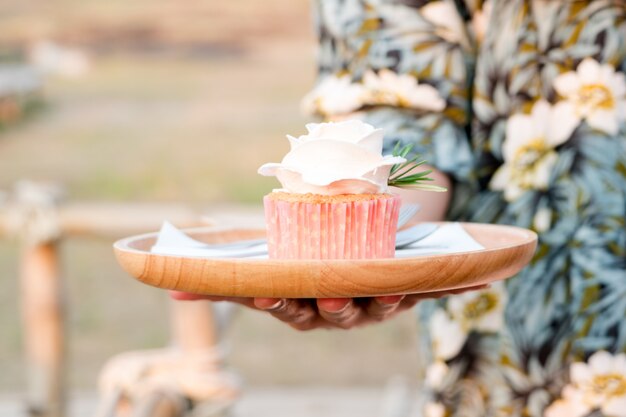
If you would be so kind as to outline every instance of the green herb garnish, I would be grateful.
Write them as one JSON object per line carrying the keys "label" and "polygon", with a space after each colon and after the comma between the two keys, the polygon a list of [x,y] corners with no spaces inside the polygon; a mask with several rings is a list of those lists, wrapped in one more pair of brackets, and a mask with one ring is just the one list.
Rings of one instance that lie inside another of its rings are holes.
{"label": "green herb garnish", "polygon": [[398,141],[392,152],[393,156],[399,156],[408,160],[403,163],[393,165],[390,174],[387,185],[402,188],[440,192],[448,191],[446,188],[424,183],[430,181],[434,179],[427,177],[433,170],[427,170],[415,173],[415,169],[427,162],[420,159],[420,155],[416,155],[410,158],[407,157],[413,148],[413,144],[408,144],[402,147]]}

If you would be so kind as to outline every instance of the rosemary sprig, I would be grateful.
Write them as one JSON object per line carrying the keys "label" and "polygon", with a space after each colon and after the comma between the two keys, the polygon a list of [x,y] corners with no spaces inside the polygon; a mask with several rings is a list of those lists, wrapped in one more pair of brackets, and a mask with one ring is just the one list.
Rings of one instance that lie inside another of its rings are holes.
{"label": "rosemary sprig", "polygon": [[408,144],[402,147],[399,141],[395,146],[392,152],[393,156],[399,156],[408,159],[403,163],[393,165],[388,181],[388,185],[401,188],[415,189],[439,192],[446,192],[446,188],[423,183],[429,181],[433,181],[433,179],[428,177],[432,170],[427,170],[415,173],[413,171],[422,165],[427,161],[420,160],[419,154],[409,158],[408,156],[413,148],[413,144]]}

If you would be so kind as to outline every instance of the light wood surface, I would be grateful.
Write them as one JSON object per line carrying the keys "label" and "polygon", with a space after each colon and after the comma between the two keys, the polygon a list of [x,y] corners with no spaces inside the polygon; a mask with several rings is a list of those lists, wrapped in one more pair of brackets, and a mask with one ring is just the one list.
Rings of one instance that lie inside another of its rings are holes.
{"label": "light wood surface", "polygon": [[21,266],[21,292],[24,344],[28,369],[28,389],[27,398],[28,414],[32,416],[60,417],[64,415],[65,396],[63,380],[65,349],[63,318],[64,312],[63,300],[61,296],[61,280],[59,269],[56,243],[44,243],[46,244],[27,245],[22,249]]}
{"label": "light wood surface", "polygon": [[215,320],[211,303],[207,301],[200,301],[193,303],[172,300],[171,305],[171,313],[170,313],[172,337],[174,345],[186,352],[209,351],[213,350],[217,344],[217,332]]}
{"label": "light wood surface", "polygon": [[[537,236],[532,231],[510,226],[463,223],[464,228],[486,249],[479,251],[408,258],[365,260],[290,260],[260,259],[220,259],[156,255],[149,252],[156,239],[157,233],[127,238],[116,242],[114,249],[119,263],[130,275],[151,286],[189,292],[222,296],[255,297],[317,298],[332,297],[359,297],[392,294],[420,293],[468,287],[509,278],[521,270],[531,259],[536,248]],[[207,228],[185,230],[192,238],[211,243],[217,243],[262,237],[266,234],[263,229],[228,229]]]}
{"label": "light wood surface", "polygon": [[[165,219],[179,227],[194,227],[207,226],[214,224],[212,220],[203,216],[197,211],[177,204],[155,203],[120,203],[98,202],[72,202],[61,204],[58,208],[55,218],[64,237],[91,237],[118,238],[132,234],[137,234],[147,230],[159,228]],[[15,227],[12,223],[12,211],[14,207],[8,206],[4,207],[0,206],[0,237],[9,236],[15,233]]]}

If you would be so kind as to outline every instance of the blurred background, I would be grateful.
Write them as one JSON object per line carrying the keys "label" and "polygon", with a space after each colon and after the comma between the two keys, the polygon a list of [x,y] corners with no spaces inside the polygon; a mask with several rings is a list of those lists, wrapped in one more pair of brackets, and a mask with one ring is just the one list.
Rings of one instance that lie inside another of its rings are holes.
{"label": "blurred background", "polygon": [[[53,182],[64,187],[65,201],[98,203],[168,203],[188,207],[217,222],[259,217],[261,197],[276,184],[255,171],[264,162],[279,160],[287,149],[286,133],[300,134],[308,120],[299,113],[299,102],[315,78],[315,41],[309,3],[289,0],[189,0],[177,2],[161,0],[57,0],[51,1],[1,0],[0,9],[0,187],[8,196],[20,180]],[[249,390],[267,387],[382,387],[393,375],[413,376],[417,370],[412,314],[373,328],[343,332],[298,333],[259,313],[240,310],[224,337],[228,349],[227,362],[244,380]],[[162,347],[169,341],[168,297],[161,291],[137,283],[117,267],[111,248],[112,238],[66,238],[61,245],[61,271],[67,314],[67,383],[73,393],[94,393],[101,366],[112,356],[123,351]],[[0,400],[6,402],[21,398],[27,385],[20,316],[19,241],[10,235],[0,240]]]}

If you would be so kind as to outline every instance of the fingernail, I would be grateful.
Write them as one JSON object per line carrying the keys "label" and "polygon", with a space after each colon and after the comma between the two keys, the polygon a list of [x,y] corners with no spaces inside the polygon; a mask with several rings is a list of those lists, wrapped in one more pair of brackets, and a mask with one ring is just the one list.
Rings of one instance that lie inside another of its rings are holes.
{"label": "fingernail", "polygon": [[385,305],[393,305],[399,303],[406,296],[402,295],[392,295],[390,296],[386,296],[376,297],[376,301],[380,304],[384,306]]}
{"label": "fingernail", "polygon": [[170,290],[169,293],[170,297],[175,300],[182,301],[193,301],[202,299],[206,298],[206,296],[190,293],[178,291]]}
{"label": "fingernail", "polygon": [[265,298],[255,298],[255,304],[259,309],[266,310],[275,310],[279,309],[285,305],[285,299]]}
{"label": "fingernail", "polygon": [[352,303],[352,299],[321,299],[323,305],[322,309],[330,313],[335,313],[339,314],[345,311],[350,307]]}

